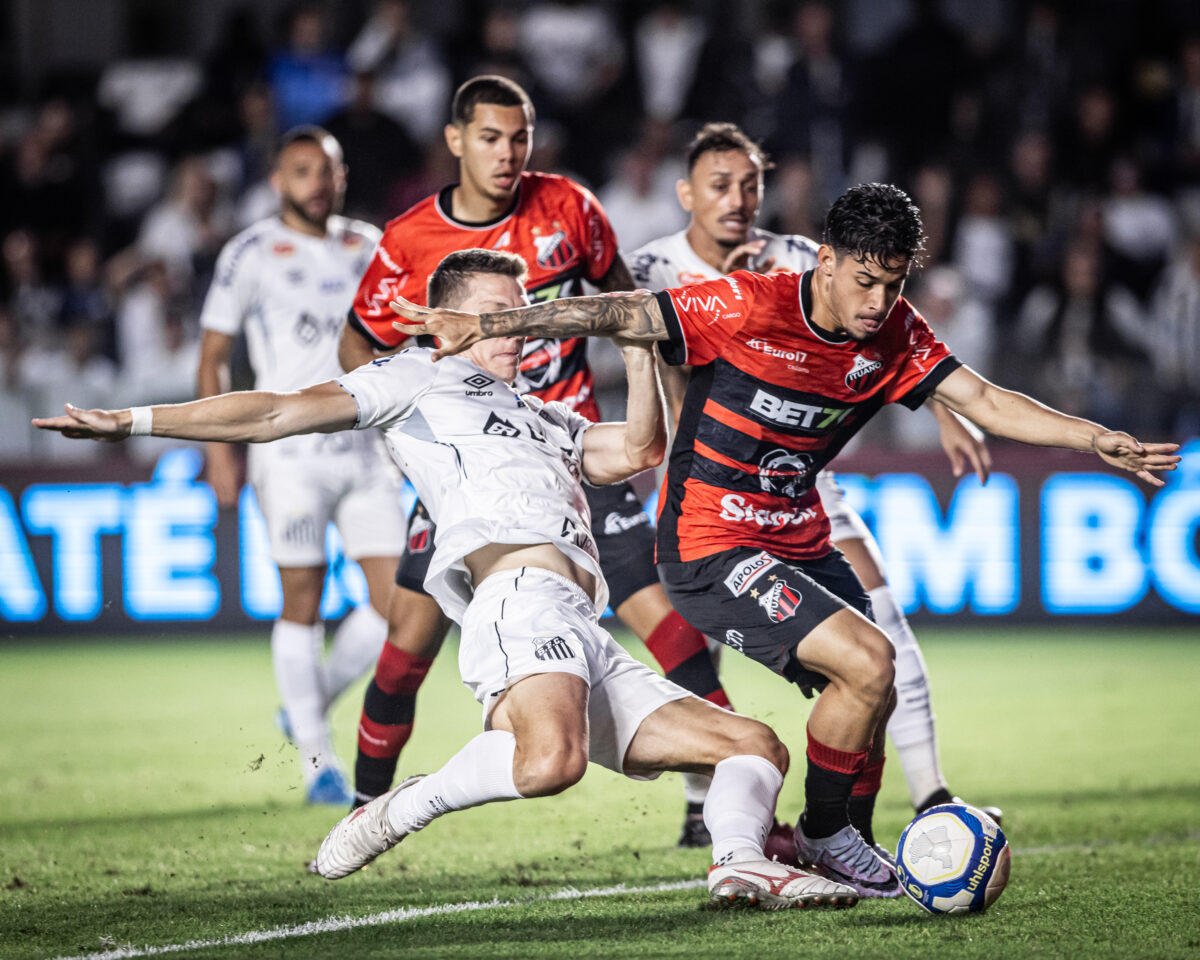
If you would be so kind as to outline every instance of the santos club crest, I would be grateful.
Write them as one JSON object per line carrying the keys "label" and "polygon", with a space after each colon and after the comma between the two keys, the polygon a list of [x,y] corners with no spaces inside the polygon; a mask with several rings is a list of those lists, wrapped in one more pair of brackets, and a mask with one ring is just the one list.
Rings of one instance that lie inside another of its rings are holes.
{"label": "santos club crest", "polygon": [[845,377],[845,385],[852,393],[861,393],[869,389],[876,381],[883,366],[882,360],[875,357],[862,353],[855,355],[852,367]]}

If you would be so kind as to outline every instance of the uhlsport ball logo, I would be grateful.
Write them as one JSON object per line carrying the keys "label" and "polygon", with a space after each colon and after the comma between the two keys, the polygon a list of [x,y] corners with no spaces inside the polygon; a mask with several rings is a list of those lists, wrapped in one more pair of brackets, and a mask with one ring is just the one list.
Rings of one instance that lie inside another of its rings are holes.
{"label": "uhlsport ball logo", "polygon": [[1006,836],[995,821],[978,809],[962,804],[942,804],[919,814],[901,833],[896,855],[897,874],[906,893],[928,912],[953,914],[985,911],[997,899],[1007,883],[1010,869],[1010,852]]}

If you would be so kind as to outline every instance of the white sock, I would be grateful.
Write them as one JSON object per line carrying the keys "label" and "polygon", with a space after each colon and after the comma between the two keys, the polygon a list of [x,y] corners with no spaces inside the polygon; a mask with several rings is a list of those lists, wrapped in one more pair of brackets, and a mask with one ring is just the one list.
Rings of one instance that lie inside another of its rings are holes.
{"label": "white sock", "polygon": [[946,785],[939,762],[935,725],[931,705],[927,668],[913,632],[889,587],[885,585],[868,592],[877,624],[891,637],[895,652],[895,687],[897,695],[897,706],[889,721],[887,729],[895,748],[915,806]]}
{"label": "white sock", "polygon": [[334,635],[333,641],[323,669],[324,704],[326,709],[349,686],[378,661],[387,632],[387,621],[368,603],[364,603],[346,616]]}
{"label": "white sock", "polygon": [[693,773],[683,773],[685,803],[691,804],[704,804],[712,781],[710,776]]}
{"label": "white sock", "polygon": [[321,766],[333,761],[334,756],[324,712],[324,701],[319,660],[324,638],[324,625],[319,622],[311,626],[279,619],[274,624],[271,637],[272,660],[280,697],[291,724],[294,742],[300,753],[305,780],[310,783]]}
{"label": "white sock", "polygon": [[704,806],[704,819],[713,841],[713,862],[719,864],[764,858],[763,849],[775,811],[777,797],[783,782],[783,776],[775,765],[763,757],[755,755],[740,755],[724,759],[716,765]]}
{"label": "white sock", "polygon": [[488,731],[478,735],[470,741],[441,768],[395,796],[389,804],[387,812],[388,820],[394,829],[403,833],[411,833],[422,829],[434,819],[448,812],[465,809],[491,802],[522,798],[514,785],[513,766],[516,742],[514,735],[506,731]]}

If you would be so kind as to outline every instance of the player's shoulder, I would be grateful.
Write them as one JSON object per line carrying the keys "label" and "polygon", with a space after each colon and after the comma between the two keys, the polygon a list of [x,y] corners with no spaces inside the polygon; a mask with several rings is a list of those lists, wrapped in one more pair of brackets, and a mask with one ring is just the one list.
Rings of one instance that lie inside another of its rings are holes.
{"label": "player's shoulder", "polygon": [[521,178],[522,204],[535,203],[543,205],[556,204],[560,205],[577,204],[586,210],[594,206],[598,207],[597,200],[588,188],[567,176],[536,171],[524,171]]}
{"label": "player's shoulder", "polygon": [[336,215],[330,218],[328,229],[347,248],[373,247],[380,239],[383,233],[374,224],[364,221]]}
{"label": "player's shoulder", "polygon": [[226,241],[219,255],[214,279],[218,285],[229,286],[240,272],[245,271],[248,263],[257,263],[262,256],[273,251],[279,256],[294,252],[294,245],[290,250],[284,249],[287,244],[277,217],[269,217],[258,221],[246,227]]}
{"label": "player's shoulder", "polygon": [[680,282],[678,266],[681,252],[686,244],[686,231],[680,231],[647,242],[630,254],[627,261],[632,277],[637,285],[657,290],[676,285]]}
{"label": "player's shoulder", "polygon": [[915,337],[933,334],[928,323],[915,306],[901,295],[895,302],[881,331],[897,348],[903,350],[915,344]]}
{"label": "player's shoulder", "polygon": [[440,222],[441,218],[437,210],[438,193],[434,193],[413,205],[386,223],[383,232],[383,239],[387,241],[427,220],[435,219]]}
{"label": "player's shoulder", "polygon": [[752,231],[751,240],[766,240],[763,256],[775,257],[775,266],[796,272],[802,272],[813,267],[816,263],[819,244],[813,239],[798,234],[779,234],[757,227]]}

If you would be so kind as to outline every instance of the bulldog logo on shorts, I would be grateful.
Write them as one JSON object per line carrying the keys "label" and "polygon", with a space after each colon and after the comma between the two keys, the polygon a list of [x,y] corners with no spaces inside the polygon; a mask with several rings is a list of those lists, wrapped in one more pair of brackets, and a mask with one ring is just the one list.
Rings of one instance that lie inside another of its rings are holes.
{"label": "bulldog logo on shorts", "polygon": [[758,597],[758,601],[773,622],[782,622],[795,614],[803,598],[785,580],[777,579],[772,583],[771,587]]}
{"label": "bulldog logo on shorts", "polygon": [[565,639],[559,636],[542,636],[533,639],[535,657],[540,660],[563,660],[572,658],[576,655]]}

